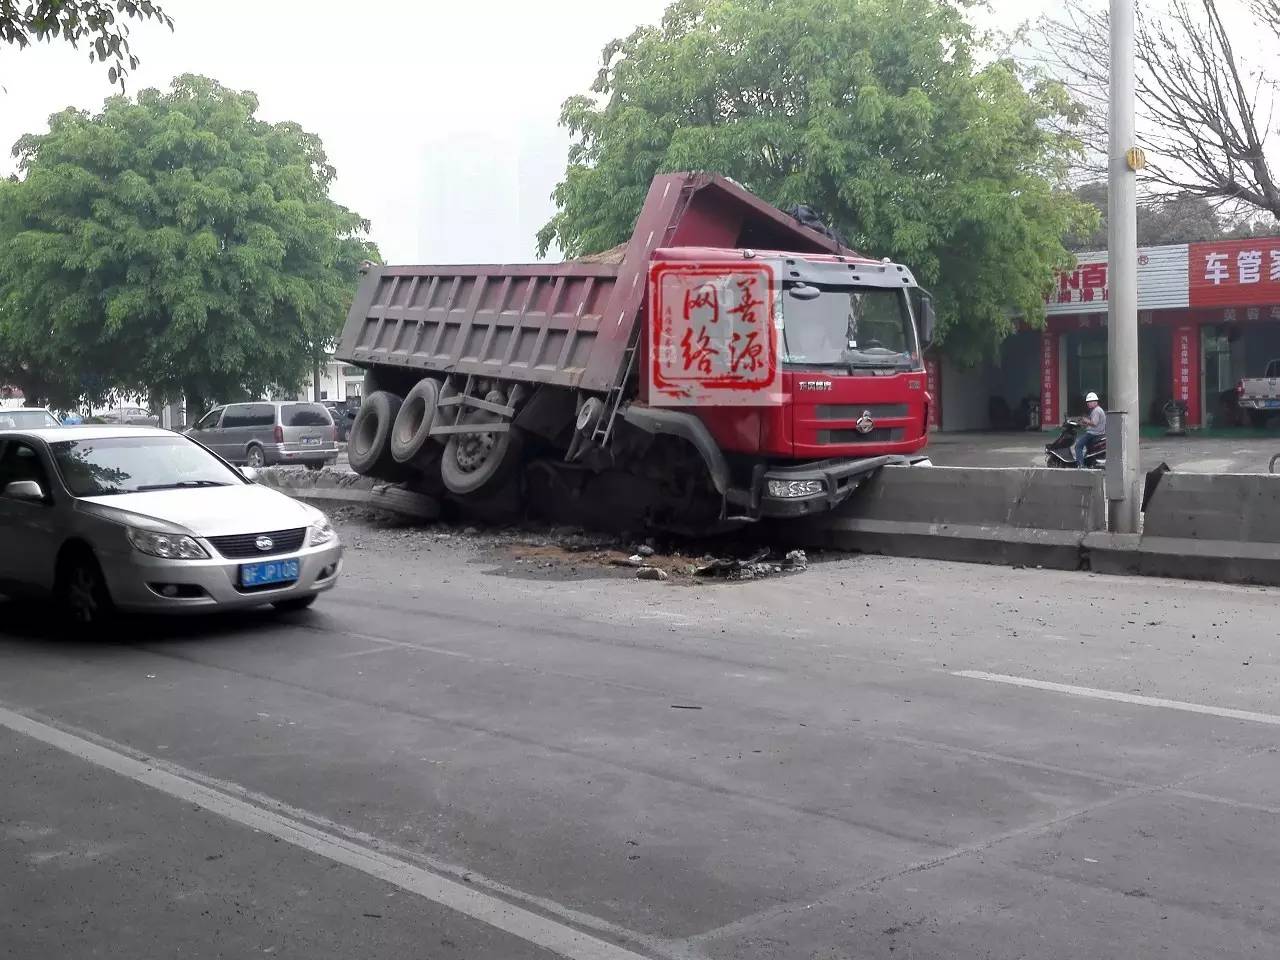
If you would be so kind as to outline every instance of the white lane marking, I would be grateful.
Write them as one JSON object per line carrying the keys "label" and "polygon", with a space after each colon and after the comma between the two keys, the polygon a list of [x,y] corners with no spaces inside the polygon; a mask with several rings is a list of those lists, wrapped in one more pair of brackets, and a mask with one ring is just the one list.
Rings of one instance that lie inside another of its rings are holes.
{"label": "white lane marking", "polygon": [[464,882],[455,881],[284,814],[255,805],[199,781],[197,774],[183,775],[176,765],[145,762],[0,706],[0,725],[170,796],[195,805],[248,828],[278,838],[301,849],[379,879],[570,960],[647,960],[644,956],[505,901]]}
{"label": "white lane marking", "polygon": [[986,672],[965,670],[951,672],[954,676],[988,681],[1094,699],[1125,703],[1134,705],[1155,707],[1271,725],[1280,726],[1280,715],[1228,708],[1072,685]]}

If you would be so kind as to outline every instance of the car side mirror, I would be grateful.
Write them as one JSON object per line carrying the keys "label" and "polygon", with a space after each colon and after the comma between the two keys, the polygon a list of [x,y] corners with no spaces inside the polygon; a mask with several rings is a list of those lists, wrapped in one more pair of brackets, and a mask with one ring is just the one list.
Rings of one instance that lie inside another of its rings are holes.
{"label": "car side mirror", "polygon": [[3,496],[8,499],[29,502],[43,503],[46,499],[46,495],[39,482],[28,480],[23,481],[14,481],[7,484],[3,490]]}
{"label": "car side mirror", "polygon": [[808,284],[798,284],[787,289],[788,294],[792,297],[798,300],[807,301],[817,299],[822,293],[821,289],[815,286]]}
{"label": "car side mirror", "polygon": [[257,482],[258,476],[258,472],[255,468],[247,466],[239,467],[239,471],[245,479],[251,482]]}

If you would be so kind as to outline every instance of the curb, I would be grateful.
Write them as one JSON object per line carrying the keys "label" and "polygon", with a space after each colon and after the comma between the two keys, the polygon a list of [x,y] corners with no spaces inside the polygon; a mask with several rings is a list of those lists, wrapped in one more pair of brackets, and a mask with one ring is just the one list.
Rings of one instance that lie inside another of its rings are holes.
{"label": "curb", "polygon": [[258,472],[257,482],[298,499],[323,502],[353,503],[420,520],[436,520],[440,514],[440,502],[436,498],[395,485],[381,483],[370,478],[334,470],[308,471],[304,469],[270,468]]}

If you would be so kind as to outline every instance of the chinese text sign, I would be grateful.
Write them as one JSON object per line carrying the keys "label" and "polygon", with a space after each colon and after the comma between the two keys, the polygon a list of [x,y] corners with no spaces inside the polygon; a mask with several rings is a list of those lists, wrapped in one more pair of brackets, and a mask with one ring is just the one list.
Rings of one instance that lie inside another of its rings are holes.
{"label": "chinese text sign", "polygon": [[1059,335],[1045,330],[1041,336],[1041,424],[1057,424],[1059,414],[1057,402],[1059,390]]}
{"label": "chinese text sign", "polygon": [[1259,238],[1250,240],[1197,243],[1189,245],[1189,282],[1191,306],[1232,307],[1280,303],[1280,238]]}
{"label": "chinese text sign", "polygon": [[1198,328],[1193,325],[1181,325],[1174,329],[1173,360],[1172,376],[1173,380],[1173,391],[1175,399],[1185,404],[1188,412],[1187,419],[1188,425],[1198,425],[1200,421],[1200,348]]}
{"label": "chinese text sign", "polygon": [[779,366],[774,269],[765,263],[703,264],[658,261],[649,267],[649,402],[656,406],[745,406],[776,405],[782,403],[782,386]]}

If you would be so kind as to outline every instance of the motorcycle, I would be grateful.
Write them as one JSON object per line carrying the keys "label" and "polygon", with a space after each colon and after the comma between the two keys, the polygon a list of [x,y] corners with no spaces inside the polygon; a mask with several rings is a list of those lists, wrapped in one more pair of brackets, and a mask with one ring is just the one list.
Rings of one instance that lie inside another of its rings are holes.
{"label": "motorcycle", "polygon": [[[1045,446],[1046,456],[1046,468],[1077,468],[1074,452],[1074,443],[1081,432],[1086,429],[1087,423],[1084,418],[1071,417],[1065,420],[1057,437],[1050,443]],[[1104,469],[1106,464],[1106,437],[1102,436],[1091,440],[1085,451],[1085,467],[1089,469]]]}

